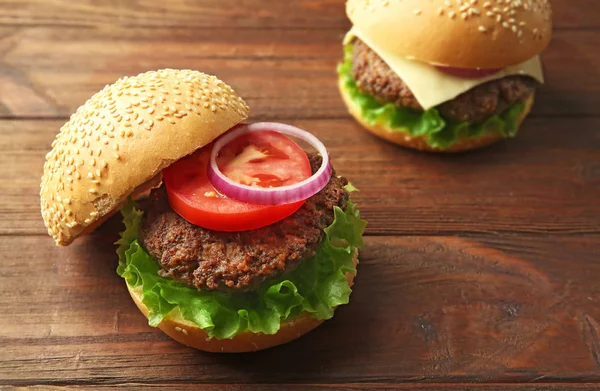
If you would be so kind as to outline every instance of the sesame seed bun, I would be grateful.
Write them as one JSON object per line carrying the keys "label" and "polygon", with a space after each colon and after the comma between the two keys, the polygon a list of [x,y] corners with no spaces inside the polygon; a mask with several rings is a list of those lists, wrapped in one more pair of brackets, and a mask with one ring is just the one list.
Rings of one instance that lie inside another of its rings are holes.
{"label": "sesame seed bun", "polygon": [[[195,324],[182,318],[179,308],[175,308],[158,326],[163,332],[181,344],[200,350],[209,352],[236,353],[257,351],[284,344],[296,339],[309,332],[321,324],[323,320],[316,319],[305,312],[294,318],[283,322],[279,331],[275,334],[270,335],[245,331],[230,339],[209,339],[207,333]],[[142,303],[143,295],[141,287],[132,288],[127,284],[130,295],[142,313],[147,317],[149,309]],[[351,288],[356,273],[346,273],[346,277]],[[358,252],[354,253],[354,267],[358,265]]]}
{"label": "sesame seed bun", "polygon": [[206,145],[248,116],[248,106],[228,85],[213,76],[190,70],[163,69],[121,79],[92,96],[62,127],[46,157],[40,191],[42,217],[49,233],[59,245],[68,245],[78,236],[91,230],[117,210],[133,191],[143,191],[159,182],[161,170],[173,162]]}
{"label": "sesame seed bun", "polygon": [[[396,144],[406,147],[422,151],[433,152],[461,152],[480,148],[491,144],[504,138],[500,132],[489,131],[481,136],[461,139],[446,149],[434,148],[429,145],[424,137],[412,137],[406,132],[396,129],[392,129],[383,125],[373,125],[368,123],[362,116],[360,107],[356,103],[350,96],[348,91],[345,87],[343,81],[340,77],[338,85],[343,100],[347,107],[350,114],[367,130],[381,138]],[[519,126],[529,113],[534,102],[534,93],[525,101],[525,108],[518,119]]]}
{"label": "sesame seed bun", "polygon": [[548,0],[480,0],[476,2],[455,0],[348,0],[346,10],[348,17],[360,32],[383,48],[405,57],[433,64],[465,68],[499,68],[524,62],[541,52],[550,43],[552,24],[551,17],[552,11]]}

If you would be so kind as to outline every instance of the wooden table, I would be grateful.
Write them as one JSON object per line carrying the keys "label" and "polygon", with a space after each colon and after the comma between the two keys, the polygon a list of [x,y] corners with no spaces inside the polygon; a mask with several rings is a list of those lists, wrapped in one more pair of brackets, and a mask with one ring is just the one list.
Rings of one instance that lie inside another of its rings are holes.
{"label": "wooden table", "polygon": [[[539,90],[536,107],[517,138],[474,153],[451,156],[416,153],[382,142],[364,131],[348,116],[337,91],[335,66],[341,57],[341,39],[349,27],[342,0],[72,1],[2,0],[0,8],[0,384],[40,389],[129,388],[236,390],[244,384],[254,390],[315,389],[322,385],[331,390],[388,389],[461,390],[476,382],[480,389],[576,390],[591,388],[600,380],[600,4],[597,0],[554,0],[554,38],[544,56],[547,84]],[[230,355],[207,354],[181,346],[147,325],[115,272],[117,261],[113,246],[121,222],[113,219],[95,233],[66,248],[55,247],[40,218],[38,191],[44,157],[56,132],[69,115],[93,93],[121,76],[164,67],[191,68],[217,75],[238,90],[252,108],[251,121],[276,120],[299,125],[316,134],[329,147],[335,167],[362,191],[353,195],[369,225],[351,305],[340,307],[334,319],[294,343],[254,354]]]}

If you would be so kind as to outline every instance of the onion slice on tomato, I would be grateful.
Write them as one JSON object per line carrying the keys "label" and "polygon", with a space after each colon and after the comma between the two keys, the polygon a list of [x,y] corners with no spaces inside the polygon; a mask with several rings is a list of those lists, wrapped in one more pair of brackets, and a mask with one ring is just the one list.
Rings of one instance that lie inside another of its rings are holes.
{"label": "onion slice on tomato", "polygon": [[[329,157],[326,149],[322,142],[313,135],[304,130],[290,125],[271,122],[263,122],[246,125],[242,125],[221,137],[214,144],[208,168],[208,177],[215,189],[227,197],[252,204],[269,205],[281,205],[304,200],[321,191],[327,185],[332,173],[332,169]],[[322,164],[315,174],[305,180],[291,185],[269,188],[263,188],[241,184],[232,180],[222,173],[217,164],[217,157],[221,149],[230,142],[243,134],[262,131],[274,131],[299,138],[307,142],[317,150],[322,157]]]}

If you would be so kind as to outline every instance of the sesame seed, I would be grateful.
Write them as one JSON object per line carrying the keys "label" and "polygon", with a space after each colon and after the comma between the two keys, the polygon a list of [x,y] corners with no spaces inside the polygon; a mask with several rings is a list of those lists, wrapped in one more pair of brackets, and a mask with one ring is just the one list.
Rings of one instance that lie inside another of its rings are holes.
{"label": "sesame seed", "polygon": [[450,19],[454,19],[456,15],[454,11],[450,11],[448,15],[450,18]]}
{"label": "sesame seed", "polygon": [[423,12],[419,9],[415,9],[413,12],[414,15],[419,15]]}
{"label": "sesame seed", "polygon": [[484,26],[479,26],[478,29],[480,32],[486,32],[487,30],[488,29]]}

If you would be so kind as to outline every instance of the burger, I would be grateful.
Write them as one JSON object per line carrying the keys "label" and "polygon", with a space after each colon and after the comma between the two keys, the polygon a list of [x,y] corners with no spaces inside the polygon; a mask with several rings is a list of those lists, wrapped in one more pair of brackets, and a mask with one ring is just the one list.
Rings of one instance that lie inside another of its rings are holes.
{"label": "burger", "polygon": [[[230,86],[213,76],[194,71],[165,69],[123,78],[104,88],[78,109],[62,127],[46,157],[41,184],[41,213],[49,234],[59,246],[67,246],[77,238],[92,231],[119,210],[125,223],[116,247],[119,260],[117,272],[124,280],[131,296],[152,327],[157,327],[180,343],[210,352],[243,352],[264,349],[296,339],[332,317],[337,306],[348,303],[365,225],[348,194],[356,189],[343,177],[336,175],[323,143],[306,131],[282,123],[245,123],[249,108]],[[307,151],[300,146],[301,139],[317,151]]]}
{"label": "burger", "polygon": [[346,6],[347,14],[353,25],[344,40],[344,62],[338,66],[339,89],[350,114],[369,131],[382,138],[405,147],[434,152],[456,152],[478,148],[517,134],[518,128],[532,107],[536,88],[544,82],[539,53],[545,49],[551,38],[551,8],[548,0],[348,0]]}

